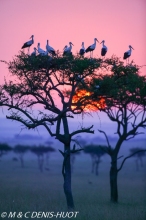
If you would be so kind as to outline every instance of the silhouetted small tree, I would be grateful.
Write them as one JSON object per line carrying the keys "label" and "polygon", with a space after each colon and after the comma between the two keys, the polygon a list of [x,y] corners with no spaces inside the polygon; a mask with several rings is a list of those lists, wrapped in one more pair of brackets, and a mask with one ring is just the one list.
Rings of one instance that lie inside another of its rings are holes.
{"label": "silhouetted small tree", "polygon": [[[47,166],[49,166],[49,160],[50,154],[56,151],[53,147],[49,146],[45,146],[45,150],[46,158]],[[49,169],[49,168],[48,167],[48,169]]]}
{"label": "silhouetted small tree", "polygon": [[[50,148],[50,152],[49,150],[46,154],[46,163],[48,167],[49,165],[49,157],[51,150],[51,147],[53,152],[54,151],[56,150],[52,147],[53,142],[54,141],[49,140],[45,142],[46,147],[47,147]],[[49,146],[50,147],[48,147],[48,146]]]}
{"label": "silhouetted small tree", "polygon": [[140,162],[140,166],[143,167],[143,157],[145,157],[146,155],[146,151],[143,150],[145,149],[138,147],[134,147],[136,148],[131,148],[130,151],[130,155],[134,153],[136,153],[132,156],[136,158],[135,162],[136,164],[136,169],[138,172],[139,168],[139,164]]}
{"label": "silhouetted small tree", "polygon": [[21,163],[21,167],[24,168],[24,154],[31,148],[29,146],[21,145],[19,144],[15,146],[13,150],[15,153],[19,155],[20,163]]}
{"label": "silhouetted small tree", "polygon": [[90,145],[86,145],[84,148],[84,153],[86,153],[90,155],[91,156],[92,164],[91,168],[91,172],[96,174],[97,176],[99,173],[99,165],[101,162],[101,158],[105,153],[104,149],[106,146],[97,145],[89,144]]}
{"label": "silhouetted small tree", "polygon": [[0,143],[0,157],[1,157],[11,151],[12,149],[8,144],[4,143]]}
{"label": "silhouetted small tree", "polygon": [[52,152],[55,152],[55,149],[51,147],[37,146],[32,147],[30,148],[31,152],[32,152],[37,156],[38,160],[38,166],[40,171],[43,172],[44,164],[44,155]]}

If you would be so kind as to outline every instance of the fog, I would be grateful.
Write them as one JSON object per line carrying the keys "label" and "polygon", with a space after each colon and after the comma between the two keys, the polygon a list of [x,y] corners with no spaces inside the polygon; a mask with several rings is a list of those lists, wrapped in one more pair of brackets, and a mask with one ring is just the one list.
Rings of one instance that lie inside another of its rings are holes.
{"label": "fog", "polygon": [[[52,153],[53,158],[54,157],[60,157],[58,149],[63,149],[63,144],[54,138],[50,137],[50,136],[43,126],[41,126],[34,130],[29,130],[25,128],[18,122],[9,120],[5,118],[0,118],[0,142],[2,143],[6,143],[13,147],[18,144],[33,146],[34,145],[39,146],[37,145],[51,146],[55,148],[56,149],[56,153]],[[81,128],[82,127],[89,127],[94,124],[93,130],[95,131],[94,134],[89,134],[85,133],[78,135],[75,136],[75,138],[79,138],[78,137],[82,140],[84,140],[86,144],[96,144],[107,145],[104,135],[99,132],[98,129],[103,130],[106,132],[109,138],[110,143],[113,148],[118,136],[114,133],[116,130],[116,124],[113,123],[107,120],[106,116],[101,114],[102,117],[99,118],[96,113],[96,120],[95,122],[95,117],[89,116],[79,117],[79,116],[74,119],[69,119],[69,124],[70,132]],[[133,139],[124,142],[121,148],[119,155],[123,154],[125,155],[129,154],[129,149],[133,147],[139,147],[146,148],[146,136],[144,133],[143,135],[139,135],[137,136]],[[55,130],[55,125],[51,127],[52,132],[56,131]],[[26,154],[28,158],[32,156],[31,152]],[[13,155],[9,154],[5,158],[12,156]],[[143,131],[145,132],[144,128]],[[83,157],[86,155],[82,156]]]}

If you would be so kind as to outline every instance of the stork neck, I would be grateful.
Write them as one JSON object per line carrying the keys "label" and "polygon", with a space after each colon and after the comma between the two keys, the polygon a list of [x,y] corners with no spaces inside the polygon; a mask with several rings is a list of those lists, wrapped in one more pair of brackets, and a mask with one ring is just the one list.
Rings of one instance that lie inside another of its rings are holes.
{"label": "stork neck", "polygon": [[34,43],[34,36],[32,34],[32,43]]}
{"label": "stork neck", "polygon": [[96,40],[94,40],[94,44],[96,47]]}

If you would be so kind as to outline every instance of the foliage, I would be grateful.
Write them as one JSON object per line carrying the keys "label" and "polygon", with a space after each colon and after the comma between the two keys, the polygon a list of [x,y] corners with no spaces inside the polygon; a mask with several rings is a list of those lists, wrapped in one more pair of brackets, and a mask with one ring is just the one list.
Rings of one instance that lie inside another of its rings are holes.
{"label": "foliage", "polygon": [[130,149],[130,154],[133,154],[133,156],[140,157],[146,156],[146,150],[143,149],[145,148],[135,147]]}
{"label": "foliage", "polygon": [[18,145],[15,146],[13,150],[14,150],[15,153],[21,153],[19,154],[23,153],[22,154],[28,151],[29,149],[30,151],[30,147],[28,146],[18,144]]}
{"label": "foliage", "polygon": [[91,145],[86,145],[84,148],[84,153],[89,153],[87,154],[95,155],[99,156],[99,157],[104,155],[106,152],[107,146],[100,145],[96,145],[90,144]]}
{"label": "foliage", "polygon": [[[73,97],[79,85],[83,84],[88,85],[94,76],[98,76],[97,71],[100,67],[101,63],[101,59],[90,59],[81,57],[77,55],[75,56],[63,56],[58,53],[56,57],[42,56],[31,56],[24,54],[22,51],[20,54],[15,56],[15,58],[11,61],[6,63],[11,74],[11,79],[9,82],[6,78],[4,84],[1,88],[0,99],[0,105],[9,107],[9,113],[10,115],[6,118],[21,122],[23,125],[29,129],[33,129],[41,125],[47,129],[51,136],[55,136],[62,142],[60,134],[59,136],[61,120],[64,117],[69,117],[73,118],[75,114],[80,114],[83,110],[79,104],[73,102]],[[56,133],[51,132],[50,126],[54,124],[57,120]],[[90,131],[89,127],[88,129],[81,129],[79,133],[82,132]],[[83,98],[86,99],[86,94]]]}
{"label": "foliage", "polygon": [[39,156],[40,155],[42,155],[49,152],[55,152],[55,149],[53,147],[49,147],[39,146],[38,147],[34,146],[29,149],[34,153]]}
{"label": "foliage", "polygon": [[8,144],[4,143],[0,143],[0,151],[5,151],[6,152],[12,150],[12,149]]}

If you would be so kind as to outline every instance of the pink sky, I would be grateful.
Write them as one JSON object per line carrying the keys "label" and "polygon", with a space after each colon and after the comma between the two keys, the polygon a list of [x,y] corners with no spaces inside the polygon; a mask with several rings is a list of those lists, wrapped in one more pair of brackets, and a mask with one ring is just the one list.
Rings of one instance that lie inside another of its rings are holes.
{"label": "pink sky", "polygon": [[[92,44],[95,37],[100,41],[105,40],[105,44],[108,48],[107,57],[115,54],[119,57],[123,58],[123,53],[128,50],[128,46],[129,44],[133,46],[134,50],[131,57],[138,65],[146,65],[146,53],[145,49],[146,31],[146,0],[67,0],[0,0],[0,60],[10,61],[18,52],[24,43],[29,40],[29,38],[33,33],[34,37],[34,46],[29,50],[33,52],[33,48],[39,41],[41,45],[41,48],[45,49],[47,38],[49,41],[50,45],[56,50],[62,51],[64,46],[70,41],[74,44],[73,53],[76,53],[80,49],[82,40],[84,41],[86,47]],[[0,63],[0,82],[3,82],[4,76],[8,76],[8,72],[4,63]],[[102,45],[98,44],[94,53],[95,56],[100,56],[101,46]],[[146,67],[142,67],[142,73],[145,75]]]}
{"label": "pink sky", "polygon": [[[145,40],[146,38],[146,0],[76,0],[72,1],[66,0],[52,0],[54,1],[46,0],[23,0],[25,1],[17,0],[0,0],[0,45],[0,59],[11,60],[18,52],[21,48],[24,42],[28,41],[30,37],[33,33],[35,42],[34,45],[35,47],[39,41],[41,44],[41,48],[45,49],[47,39],[49,39],[50,44],[55,50],[59,49],[61,51],[66,44],[70,41],[74,44],[73,51],[75,54],[80,49],[82,40],[84,41],[86,47],[92,44],[95,37],[100,41],[104,39],[108,49],[107,57],[115,54],[120,57],[123,57],[123,53],[128,49],[128,45],[131,44],[135,50],[132,53],[132,58],[137,64],[141,65],[146,64]],[[0,63],[0,80],[8,72],[5,71],[4,65]],[[94,54],[100,56],[101,45],[97,44]],[[32,46],[31,51],[34,50]]]}

